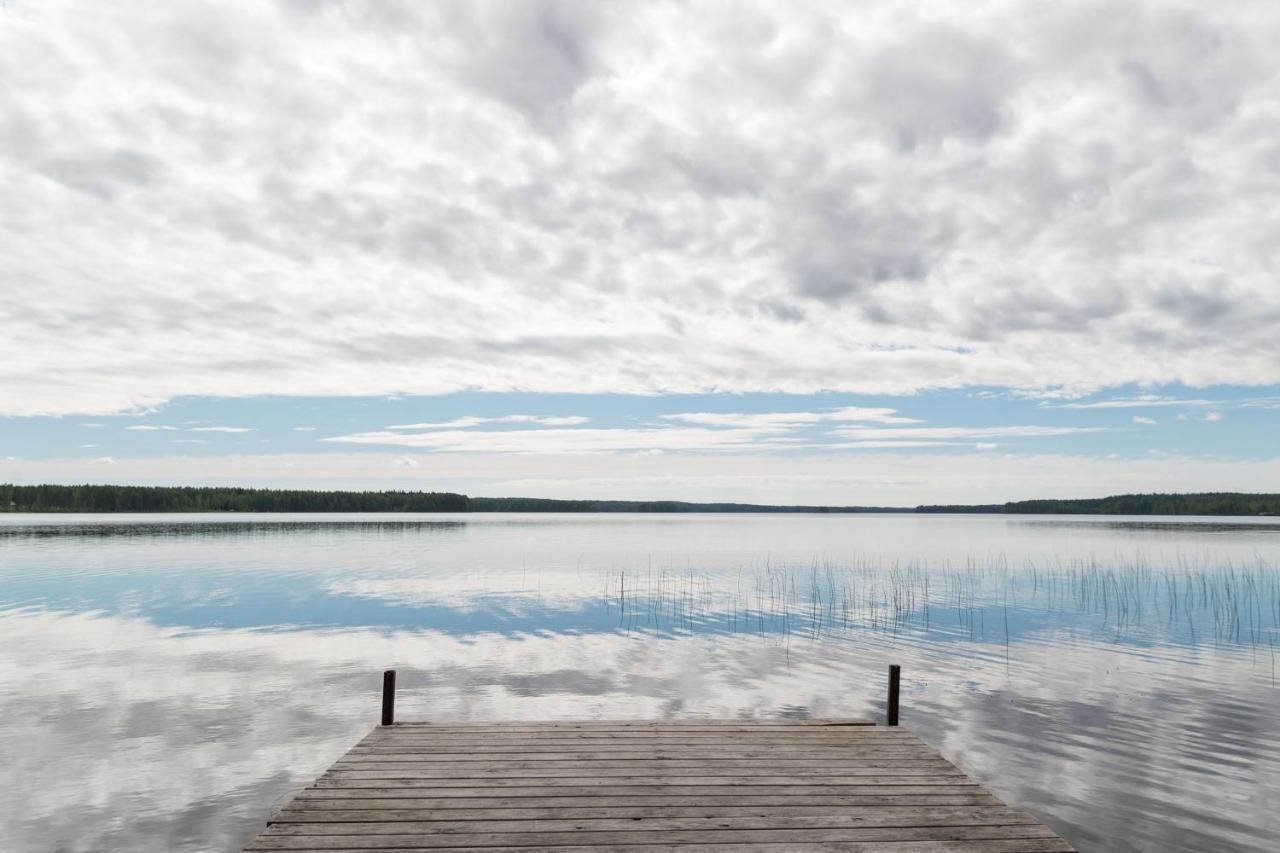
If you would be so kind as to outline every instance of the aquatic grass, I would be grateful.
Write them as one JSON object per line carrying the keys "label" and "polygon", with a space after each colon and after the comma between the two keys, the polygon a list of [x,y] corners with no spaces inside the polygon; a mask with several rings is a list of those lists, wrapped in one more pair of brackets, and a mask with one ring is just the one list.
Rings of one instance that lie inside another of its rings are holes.
{"label": "aquatic grass", "polygon": [[616,568],[606,573],[604,605],[617,613],[619,629],[686,634],[707,631],[810,638],[917,633],[960,636],[970,640],[998,638],[1007,646],[1014,636],[1043,626],[1086,622],[1120,642],[1159,642],[1193,646],[1203,643],[1264,648],[1272,654],[1280,628],[1280,569],[1260,556],[1247,563],[1183,554],[1158,566],[1143,552],[1103,559],[1096,556],[1067,560],[1054,556],[1012,567],[1002,553],[931,565],[918,561],[858,559],[843,564],[820,559],[798,566],[766,561],[741,566],[732,574],[686,567],[678,569],[649,565],[642,574]]}

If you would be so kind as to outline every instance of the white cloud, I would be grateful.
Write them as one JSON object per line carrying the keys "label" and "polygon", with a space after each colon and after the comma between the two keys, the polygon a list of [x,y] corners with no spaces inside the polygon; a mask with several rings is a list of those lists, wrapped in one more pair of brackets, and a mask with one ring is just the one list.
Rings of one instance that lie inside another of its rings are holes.
{"label": "white cloud", "polygon": [[660,428],[572,429],[533,429],[496,431],[474,430],[445,430],[416,433],[382,431],[359,433],[322,439],[327,442],[413,447],[433,451],[500,453],[592,453],[647,450],[748,450],[764,445],[784,443],[788,440],[771,435],[775,430],[769,428],[717,429],[664,427]]}
{"label": "white cloud", "polygon": [[[1051,437],[1108,431],[1102,427],[1019,426],[964,427],[868,426],[837,426],[815,437],[802,434],[801,428],[825,422],[846,423],[856,417],[875,423],[916,424],[914,419],[896,416],[893,409],[843,409],[827,413],[692,413],[668,415],[662,418],[696,426],[673,425],[615,428],[487,430],[433,430],[425,432],[408,432],[414,425],[323,438],[325,442],[413,447],[433,451],[500,453],[587,453],[653,451],[695,451],[774,452],[781,448],[806,449],[903,448],[933,446],[970,446],[978,439],[1010,437]],[[462,419],[449,423],[470,426],[483,419]],[[449,424],[420,424],[416,427],[441,427]]]}
{"label": "white cloud", "polygon": [[843,448],[848,449],[879,449],[902,448],[952,447],[994,448],[998,445],[991,443],[975,443],[971,444],[967,442],[901,439],[883,439],[881,440],[862,440],[845,442],[829,445],[833,449]]}
{"label": "white cloud", "polygon": [[1240,406],[1244,408],[1280,409],[1280,398],[1268,397],[1262,398],[1253,398],[1241,402]]}
{"label": "white cloud", "polygon": [[1223,413],[1216,411],[1209,412],[1204,415],[1203,420],[1209,422],[1218,422],[1223,420]]}
{"label": "white cloud", "polygon": [[318,428],[311,426],[296,426],[291,429],[297,432],[309,432],[314,431]]}
{"label": "white cloud", "polygon": [[1049,437],[1088,433],[1107,432],[1109,428],[1097,427],[1028,426],[966,427],[926,427],[880,428],[849,427],[832,430],[833,434],[852,439],[935,439],[939,440],[958,439],[976,439],[1000,437]]}
{"label": "white cloud", "polygon": [[684,413],[664,415],[663,419],[710,426],[733,426],[753,428],[783,430],[805,425],[831,421],[838,422],[866,422],[907,424],[920,422],[919,420],[898,415],[896,408],[844,407],[824,412],[713,413]]}
{"label": "white cloud", "polygon": [[1134,424],[1155,425],[1157,421],[1148,417],[1138,415],[1134,415],[1131,419]]}
{"label": "white cloud", "polygon": [[446,429],[497,423],[516,423],[539,427],[552,422],[577,423],[587,418],[548,418],[520,415],[492,418],[467,417],[445,422],[396,425],[386,429],[326,437],[324,442],[411,447],[437,452],[518,453],[626,453],[675,451],[774,452],[785,449],[806,451],[940,447],[968,447],[987,450],[997,446],[988,439],[1017,437],[1044,438],[1111,431],[1104,427],[1023,425],[974,427],[923,427],[920,420],[899,415],[896,409],[881,407],[844,407],[825,411],[807,412],[719,413],[697,412],[662,415],[659,424],[620,428],[541,428],[508,430]]}
{"label": "white cloud", "polygon": [[922,3],[907,17],[898,3],[628,5],[603,11],[597,2],[357,5],[248,1],[215,10],[193,0],[96,4],[52,0],[0,18],[0,182],[5,194],[0,309],[8,353],[0,367],[0,415],[132,411],[181,395],[391,395],[455,390],[907,392],[928,388],[978,386],[1088,391],[1124,383],[1280,383],[1274,221],[1261,215],[1280,190],[1274,160],[1280,9],[1244,0],[1195,5],[1128,0],[1105,4]]}
{"label": "white cloud", "polygon": [[586,423],[591,419],[581,416],[539,416],[515,414],[506,416],[488,417],[468,416],[442,422],[393,425],[386,427],[390,430],[435,429],[463,428],[487,424],[528,424],[546,426],[573,426]]}
{"label": "white cloud", "polygon": [[1213,401],[1201,399],[1191,399],[1153,395],[1144,395],[1137,397],[1112,399],[1085,403],[1079,402],[1060,404],[1049,407],[1072,409],[1105,409],[1128,408],[1163,407],[1175,406],[1180,407],[1200,407],[1216,405],[1221,405]]}
{"label": "white cloud", "polygon": [[[216,426],[192,427],[181,427],[169,425],[144,425],[127,425],[124,430],[149,432],[160,431],[214,432],[227,433],[244,433],[256,431],[251,428]],[[193,439],[173,439],[174,443],[208,443],[203,440]]]}
{"label": "white cloud", "polygon": [[771,431],[784,431],[798,426],[820,422],[822,416],[817,413],[789,412],[761,413],[707,413],[686,413],[663,415],[662,419],[709,426],[725,426],[746,427]]}
{"label": "white cloud", "polygon": [[899,415],[895,409],[887,408],[855,407],[844,407],[833,411],[829,416],[830,421],[856,421],[895,424],[918,423],[920,420]]}

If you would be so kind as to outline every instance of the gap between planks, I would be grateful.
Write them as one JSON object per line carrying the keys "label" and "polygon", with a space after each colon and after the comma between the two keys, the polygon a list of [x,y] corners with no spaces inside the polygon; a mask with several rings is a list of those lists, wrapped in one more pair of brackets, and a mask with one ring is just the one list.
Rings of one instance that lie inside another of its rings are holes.
{"label": "gap between planks", "polygon": [[640,844],[687,845],[775,842],[791,844],[841,842],[976,841],[1001,840],[1058,840],[1047,827],[1034,824],[1024,826],[851,828],[776,830],[694,830],[598,832],[594,831],[499,833],[453,833],[328,836],[305,836],[263,833],[246,850],[295,850],[304,849],[359,850],[517,847],[602,845],[621,846]]}

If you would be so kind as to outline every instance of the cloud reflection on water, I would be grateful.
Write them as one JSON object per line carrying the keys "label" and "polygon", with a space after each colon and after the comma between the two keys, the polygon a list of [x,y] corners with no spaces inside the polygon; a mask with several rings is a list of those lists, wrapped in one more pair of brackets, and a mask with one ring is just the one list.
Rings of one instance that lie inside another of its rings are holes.
{"label": "cloud reflection on water", "polygon": [[1261,849],[1280,827],[1265,801],[1276,784],[1280,745],[1273,718],[1274,687],[1244,649],[1145,649],[1139,655],[1113,645],[1051,637],[1021,643],[1006,660],[1004,647],[989,644],[962,655],[939,655],[923,643],[765,643],[754,637],[674,637],[655,642],[628,634],[527,636],[517,641],[487,632],[463,638],[429,631],[185,631],[120,617],[27,610],[6,612],[0,623],[0,695],[9,745],[4,813],[15,817],[7,833],[16,850],[232,849],[259,828],[270,808],[308,782],[376,721],[377,672],[386,665],[400,668],[402,716],[443,721],[499,719],[787,716],[876,716],[884,666],[890,659],[905,664],[904,722],[1005,800],[1035,811],[1084,849],[1105,849],[1105,838],[1127,838],[1133,849],[1202,850],[1229,842],[1234,849]]}
{"label": "cloud reflection on water", "polygon": [[[904,665],[903,721],[1007,802],[1033,811],[1084,850],[1265,849],[1280,827],[1267,793],[1280,787],[1280,727],[1276,722],[1277,553],[1226,539],[1217,558],[1187,532],[1096,530],[1072,549],[1060,545],[1080,528],[1013,528],[1006,555],[968,559],[955,538],[903,548],[919,520],[720,522],[658,519],[625,524],[544,520],[525,525],[388,531],[380,528],[251,529],[205,540],[169,535],[7,539],[0,549],[0,813],[13,850],[231,850],[259,830],[270,809],[312,779],[377,721],[378,673],[390,665],[400,671],[402,717],[446,721],[505,719],[878,715],[887,663]],[[725,531],[797,532],[881,535],[881,555],[831,548],[830,564],[732,541]],[[689,560],[607,560],[659,532]],[[987,520],[926,528],[993,541],[1004,527]],[[1026,561],[1057,544],[1061,561]],[[929,546],[960,557],[940,561],[920,552]]]}

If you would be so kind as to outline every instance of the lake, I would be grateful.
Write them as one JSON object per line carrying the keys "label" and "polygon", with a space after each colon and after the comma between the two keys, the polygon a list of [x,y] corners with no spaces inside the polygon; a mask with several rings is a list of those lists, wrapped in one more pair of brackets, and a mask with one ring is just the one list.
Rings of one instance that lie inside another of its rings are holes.
{"label": "lake", "polygon": [[378,722],[382,669],[399,670],[398,718],[439,721],[725,717],[881,717],[887,664],[903,665],[902,722],[1008,804],[1031,811],[1082,850],[1273,850],[1280,835],[1280,519],[902,515],[0,515],[0,840],[11,851],[233,851],[263,828],[264,820]]}

